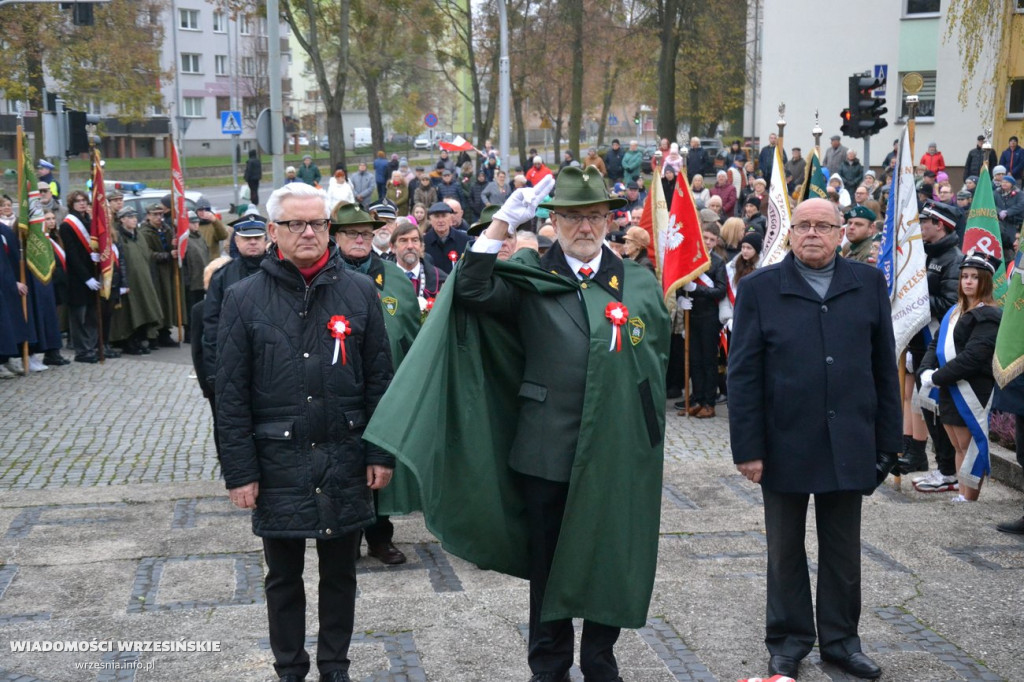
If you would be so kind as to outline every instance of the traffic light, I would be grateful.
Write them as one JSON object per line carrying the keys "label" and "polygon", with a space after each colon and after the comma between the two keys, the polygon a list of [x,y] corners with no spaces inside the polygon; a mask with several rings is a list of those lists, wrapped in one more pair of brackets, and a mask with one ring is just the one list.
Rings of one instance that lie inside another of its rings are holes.
{"label": "traffic light", "polygon": [[850,137],[855,137],[856,135],[853,126],[851,125],[852,115],[850,108],[846,108],[842,110],[841,115],[843,122],[841,126],[841,131],[843,135]]}
{"label": "traffic light", "polygon": [[872,136],[889,124],[883,117],[887,112],[884,97],[875,97],[873,91],[886,85],[886,79],[874,78],[868,71],[849,77],[849,109],[843,111],[843,116],[845,123],[843,129],[844,134],[851,137],[860,138]]}
{"label": "traffic light", "polygon": [[638,126],[641,122],[640,112],[636,111],[634,115],[634,124]]}

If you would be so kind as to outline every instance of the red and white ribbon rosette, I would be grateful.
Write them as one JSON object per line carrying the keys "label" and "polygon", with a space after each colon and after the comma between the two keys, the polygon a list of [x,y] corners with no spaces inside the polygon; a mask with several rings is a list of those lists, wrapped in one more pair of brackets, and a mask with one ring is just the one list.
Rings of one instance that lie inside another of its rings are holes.
{"label": "red and white ribbon rosette", "polygon": [[606,306],[605,315],[611,322],[613,330],[609,351],[621,352],[622,341],[621,340],[621,327],[628,321],[628,309],[621,303],[613,301]]}
{"label": "red and white ribbon rosette", "polygon": [[459,255],[457,251],[453,250],[451,250],[448,254],[448,258],[452,263],[456,263],[458,261]]}
{"label": "red and white ribbon rosette", "polygon": [[332,365],[337,363],[339,354],[340,353],[343,365],[346,364],[345,339],[351,332],[351,327],[345,317],[341,315],[336,315],[331,318],[327,326],[331,334],[335,340],[335,347],[333,356]]}

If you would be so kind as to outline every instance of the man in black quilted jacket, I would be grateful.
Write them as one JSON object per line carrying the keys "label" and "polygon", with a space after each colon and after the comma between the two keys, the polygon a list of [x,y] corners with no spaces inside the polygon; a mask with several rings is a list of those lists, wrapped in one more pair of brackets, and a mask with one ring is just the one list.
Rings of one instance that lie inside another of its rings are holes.
{"label": "man in black quilted jacket", "polygon": [[268,231],[275,244],[256,273],[225,290],[217,334],[216,405],[222,471],[233,504],[253,511],[253,532],[262,538],[267,569],[265,588],[275,669],[281,680],[297,682],[307,675],[311,663],[305,648],[305,595],[302,577],[306,540],[315,539],[319,562],[319,624],[317,663],[321,681],[347,682],[356,590],[356,560],[361,529],[375,521],[371,492],[388,485],[394,465],[394,457],[362,441],[363,429],[391,380],[392,362],[381,306],[372,280],[342,268],[337,247],[329,238],[329,222],[324,192],[303,183],[290,183],[273,192],[266,206],[270,219]]}

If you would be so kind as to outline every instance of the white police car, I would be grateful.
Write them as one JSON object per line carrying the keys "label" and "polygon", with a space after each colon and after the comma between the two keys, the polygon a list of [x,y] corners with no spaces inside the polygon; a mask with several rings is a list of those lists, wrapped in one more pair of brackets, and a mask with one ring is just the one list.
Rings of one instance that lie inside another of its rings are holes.
{"label": "white police car", "polygon": [[[124,195],[124,206],[130,206],[136,209],[141,221],[144,217],[149,206],[154,203],[159,201],[168,194],[169,190],[149,188],[143,183],[105,180],[104,185],[107,192],[118,190]],[[185,194],[186,210],[195,210],[198,203],[203,199],[203,195],[199,192],[186,189]],[[222,220],[222,213],[220,209],[210,208],[218,220]]]}

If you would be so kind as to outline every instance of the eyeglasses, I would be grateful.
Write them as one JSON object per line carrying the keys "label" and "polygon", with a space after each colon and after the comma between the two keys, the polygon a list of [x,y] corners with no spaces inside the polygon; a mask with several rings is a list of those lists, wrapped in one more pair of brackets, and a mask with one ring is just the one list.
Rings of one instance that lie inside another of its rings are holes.
{"label": "eyeglasses", "polygon": [[358,230],[347,230],[339,229],[336,233],[343,234],[352,239],[362,238],[365,239],[371,239],[374,233],[372,231]]}
{"label": "eyeglasses", "polygon": [[585,221],[592,226],[597,225],[602,221],[606,221],[611,213],[607,212],[598,214],[565,214],[556,212],[555,215],[572,227],[579,227]]}
{"label": "eyeglasses", "polygon": [[824,223],[819,224],[803,223],[792,224],[793,231],[799,234],[806,234],[813,229],[815,233],[821,235],[828,234],[833,230],[838,229],[842,226]]}
{"label": "eyeglasses", "polygon": [[305,232],[307,226],[313,229],[314,232],[323,232],[327,230],[330,224],[329,219],[319,219],[310,221],[302,220],[274,221],[278,225],[286,226],[289,232],[296,234],[301,234]]}

